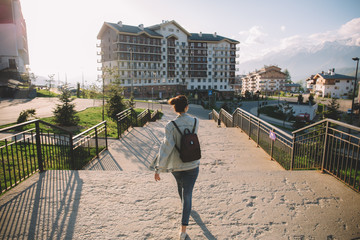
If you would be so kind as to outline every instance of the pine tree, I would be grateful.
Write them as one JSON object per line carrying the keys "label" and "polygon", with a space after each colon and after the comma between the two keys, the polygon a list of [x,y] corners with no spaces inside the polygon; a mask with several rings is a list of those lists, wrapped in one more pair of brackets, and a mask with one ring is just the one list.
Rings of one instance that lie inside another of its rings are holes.
{"label": "pine tree", "polygon": [[56,107],[53,112],[54,113],[55,121],[58,124],[64,126],[76,126],[79,121],[79,117],[75,115],[77,113],[74,108],[75,108],[75,104],[71,103],[74,99],[71,99],[71,93],[69,89],[65,86],[62,90],[62,94],[59,96],[59,100],[63,103],[61,104],[57,104]]}

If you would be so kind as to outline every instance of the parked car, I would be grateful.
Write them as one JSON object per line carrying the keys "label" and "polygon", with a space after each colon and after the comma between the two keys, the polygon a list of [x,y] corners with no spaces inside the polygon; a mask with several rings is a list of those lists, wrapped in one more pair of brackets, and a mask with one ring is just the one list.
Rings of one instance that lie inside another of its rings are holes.
{"label": "parked car", "polygon": [[298,121],[306,123],[304,122],[310,122],[310,115],[307,113],[301,113],[297,115],[296,118]]}
{"label": "parked car", "polygon": [[352,109],[348,109],[347,112],[347,114],[352,114]]}

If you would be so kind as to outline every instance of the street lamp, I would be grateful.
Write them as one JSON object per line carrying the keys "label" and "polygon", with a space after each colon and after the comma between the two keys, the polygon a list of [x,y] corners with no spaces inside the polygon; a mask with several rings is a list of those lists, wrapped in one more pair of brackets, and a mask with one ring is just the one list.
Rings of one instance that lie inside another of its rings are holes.
{"label": "street lamp", "polygon": [[354,108],[354,104],[355,94],[357,82],[357,77],[358,69],[359,59],[358,57],[355,57],[351,59],[357,62],[356,67],[355,80],[353,93],[352,100],[351,117],[350,122],[353,123],[353,118]]}
{"label": "street lamp", "polygon": [[134,76],[133,69],[133,50],[130,46],[128,49],[128,50],[130,54],[130,68],[131,84],[131,90],[130,103],[132,108],[133,104],[133,80],[134,82],[133,77],[134,77],[133,74]]}

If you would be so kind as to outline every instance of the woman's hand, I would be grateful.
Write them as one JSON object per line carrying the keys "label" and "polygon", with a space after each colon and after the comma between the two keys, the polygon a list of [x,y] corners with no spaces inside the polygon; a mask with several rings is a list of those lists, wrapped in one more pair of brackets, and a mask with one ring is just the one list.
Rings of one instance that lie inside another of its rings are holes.
{"label": "woman's hand", "polygon": [[155,173],[155,181],[160,181],[161,180],[160,175],[159,173]]}

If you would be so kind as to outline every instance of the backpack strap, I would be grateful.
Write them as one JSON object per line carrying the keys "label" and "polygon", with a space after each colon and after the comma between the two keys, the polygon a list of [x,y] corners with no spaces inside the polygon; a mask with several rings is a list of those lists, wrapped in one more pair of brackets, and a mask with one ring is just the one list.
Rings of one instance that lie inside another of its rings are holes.
{"label": "backpack strap", "polygon": [[175,121],[171,121],[174,125],[180,134],[183,135],[177,124],[176,125]]}
{"label": "backpack strap", "polygon": [[194,118],[195,122],[193,128],[192,133],[196,132],[195,131],[197,120],[198,119]]}
{"label": "backpack strap", "polygon": [[[171,121],[174,125],[181,135],[182,137],[183,133],[182,135],[181,131],[178,126],[175,122],[176,121]],[[175,142],[175,147],[180,154],[180,150],[177,146]]]}

